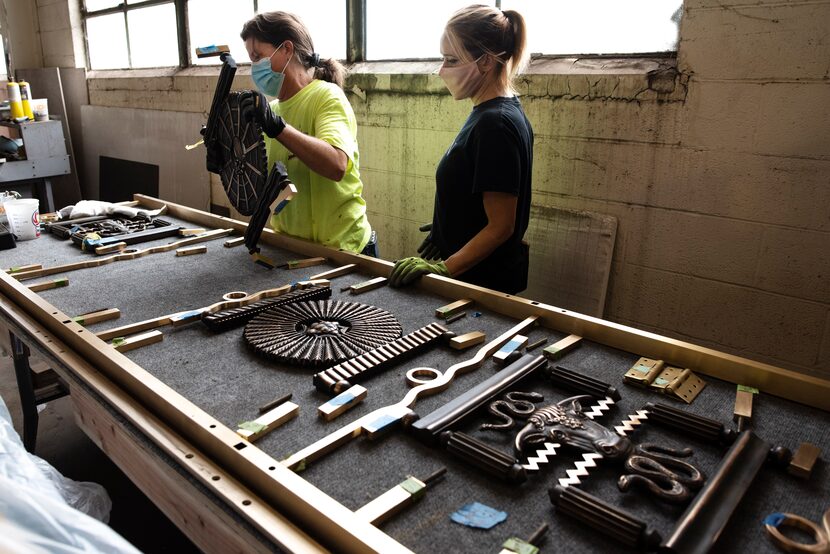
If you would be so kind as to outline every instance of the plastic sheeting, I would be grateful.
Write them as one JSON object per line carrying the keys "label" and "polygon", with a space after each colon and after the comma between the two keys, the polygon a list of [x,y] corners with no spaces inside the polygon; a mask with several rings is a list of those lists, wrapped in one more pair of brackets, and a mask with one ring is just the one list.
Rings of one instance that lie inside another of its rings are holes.
{"label": "plastic sheeting", "polygon": [[66,478],[46,461],[27,452],[12,425],[11,415],[0,397],[0,553],[76,553],[83,552],[138,553],[137,549],[106,525],[112,505],[106,490],[99,484],[88,482],[79,482]]}

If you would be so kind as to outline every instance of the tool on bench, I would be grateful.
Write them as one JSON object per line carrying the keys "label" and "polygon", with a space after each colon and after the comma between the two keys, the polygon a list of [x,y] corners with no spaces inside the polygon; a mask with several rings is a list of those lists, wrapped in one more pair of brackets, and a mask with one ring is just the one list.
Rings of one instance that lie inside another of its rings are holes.
{"label": "tool on bench", "polygon": [[527,540],[523,540],[516,537],[512,537],[506,540],[502,547],[500,554],[538,554],[540,551],[539,546],[543,541],[549,527],[547,523],[543,523]]}
{"label": "tool on bench", "polygon": [[293,393],[288,393],[258,408],[259,413],[262,414],[268,412],[277,406],[284,403],[292,398]]}
{"label": "tool on bench", "polygon": [[250,442],[254,442],[268,433],[287,422],[295,418],[299,413],[299,406],[293,402],[285,401],[254,420],[240,423],[236,431],[239,436]]}
{"label": "tool on bench", "polygon": [[446,472],[446,468],[441,468],[423,480],[421,480],[409,475],[407,479],[355,511],[356,516],[367,521],[372,524],[377,526],[407,507],[420,500],[427,488],[441,478]]}
{"label": "tool on bench", "polygon": [[733,421],[737,424],[737,428],[739,432],[746,430],[750,425],[752,417],[753,399],[753,395],[758,393],[757,389],[741,385],[738,385],[736,395],[735,404],[733,412]]}

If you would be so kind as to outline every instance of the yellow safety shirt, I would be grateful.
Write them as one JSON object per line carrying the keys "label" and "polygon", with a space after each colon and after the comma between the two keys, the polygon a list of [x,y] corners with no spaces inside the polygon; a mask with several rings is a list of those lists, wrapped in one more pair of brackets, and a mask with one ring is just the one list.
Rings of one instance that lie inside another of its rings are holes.
{"label": "yellow safety shirt", "polygon": [[326,178],[313,171],[275,139],[266,138],[269,170],[277,160],[285,164],[290,179],[296,186],[299,192],[280,213],[271,217],[271,225],[276,231],[322,244],[331,247],[359,253],[369,241],[371,230],[366,214],[366,204],[362,196],[363,185],[360,179],[356,120],[351,106],[342,89],[335,84],[320,80],[314,80],[287,101],[274,100],[270,105],[274,113],[283,117],[287,123],[304,133],[322,140],[343,151],[349,157],[345,177],[339,183]]}

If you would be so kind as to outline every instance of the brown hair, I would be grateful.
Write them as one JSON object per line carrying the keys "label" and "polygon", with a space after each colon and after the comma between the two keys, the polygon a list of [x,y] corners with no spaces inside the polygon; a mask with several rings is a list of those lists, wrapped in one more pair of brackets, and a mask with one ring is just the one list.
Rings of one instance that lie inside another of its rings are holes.
{"label": "brown hair", "polygon": [[526,28],[523,16],[514,10],[503,11],[497,8],[477,4],[460,9],[453,14],[446,25],[445,32],[448,40],[459,53],[465,53],[468,57],[465,61],[475,60],[486,54],[490,56],[498,62],[494,71],[493,79],[498,80],[509,90],[513,90],[512,81],[524,64],[526,55]]}
{"label": "brown hair", "polygon": [[346,72],[344,66],[334,59],[320,59],[319,55],[314,52],[313,42],[307,29],[298,16],[285,12],[275,11],[259,14],[245,23],[240,34],[243,41],[253,37],[261,42],[272,44],[276,47],[286,40],[293,42],[296,57],[305,68],[314,68],[314,78],[334,83],[343,88]]}

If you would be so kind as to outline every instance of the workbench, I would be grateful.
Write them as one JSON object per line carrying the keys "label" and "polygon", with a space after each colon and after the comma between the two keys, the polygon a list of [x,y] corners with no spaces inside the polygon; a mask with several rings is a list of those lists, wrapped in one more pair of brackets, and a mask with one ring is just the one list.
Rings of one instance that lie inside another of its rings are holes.
{"label": "workbench", "polygon": [[[261,238],[262,253],[277,262],[319,256],[327,258],[325,265],[298,269],[266,269],[252,262],[244,247],[224,248],[225,237],[205,242],[207,253],[178,257],[173,250],[26,281],[0,271],[0,324],[51,365],[68,385],[79,425],[166,515],[204,551],[498,552],[509,537],[527,538],[543,523],[550,525],[541,551],[632,551],[558,511],[547,495],[580,457],[563,452],[519,484],[502,482],[439,447],[416,440],[408,427],[416,417],[404,418],[395,429],[372,440],[355,431],[306,464],[288,464],[292,456],[373,411],[398,402],[410,391],[403,376],[413,367],[444,370],[473,358],[482,345],[461,351],[436,344],[362,383],[368,390],[367,399],[331,422],[317,416],[317,408],[331,398],[312,386],[313,369],[277,363],[258,356],[244,342],[241,328],[214,334],[200,323],[159,327],[164,340],[123,353],[97,336],[108,329],[209,306],[233,291],[255,292],[298,283],[345,264],[358,264],[355,272],[331,278],[332,300],[362,303],[387,310],[397,318],[405,334],[437,321],[458,335],[481,330],[490,342],[532,316],[538,319],[521,332],[531,343],[546,337],[548,346],[572,335],[582,336],[581,344],[553,363],[612,384],[622,396],[599,421],[612,428],[648,403],[664,403],[717,421],[732,429],[736,383],[757,388],[752,424],[753,432],[772,445],[795,450],[806,440],[827,451],[830,441],[830,382],[518,297],[497,293],[439,276],[426,276],[417,286],[401,289],[382,287],[355,296],[344,288],[391,272],[392,263],[323,247],[266,230]],[[817,522],[830,502],[830,478],[821,462],[808,480],[800,480],[775,467],[764,465],[718,539],[716,551],[776,552],[761,524],[773,512],[792,512]],[[623,494],[615,487],[619,468],[599,464],[581,488],[643,520],[666,539],[685,509],[666,505],[635,491]],[[641,357],[658,359],[692,370],[706,381],[706,387],[690,406],[623,383],[623,375]],[[82,260],[102,259],[47,234],[1,254],[3,269],[37,263],[47,268]],[[444,469],[447,473],[425,490],[421,499],[376,528],[354,512],[411,476],[421,479]],[[300,409],[298,416],[252,444],[235,433],[238,424],[258,418],[257,408],[288,392]],[[716,474],[727,449],[644,424],[635,440],[694,448],[693,461],[709,476]],[[443,391],[419,397],[411,410],[421,418],[495,374],[501,367],[488,356],[478,367],[457,375]],[[243,235],[246,224],[137,194],[142,208],[169,207],[165,219],[190,227],[232,230],[234,236]],[[450,515],[472,501],[506,512],[506,521],[486,531],[451,522]],[[462,424],[460,430],[484,438],[509,453],[513,436],[478,431],[486,412]],[[474,300],[465,317],[451,323],[436,318],[435,309],[463,298]],[[73,317],[105,308],[119,308],[120,318],[84,327]],[[547,404],[572,395],[537,378],[521,384],[543,393]],[[27,285],[68,277],[69,285],[33,293]],[[171,242],[167,240],[132,246],[138,248]]]}

